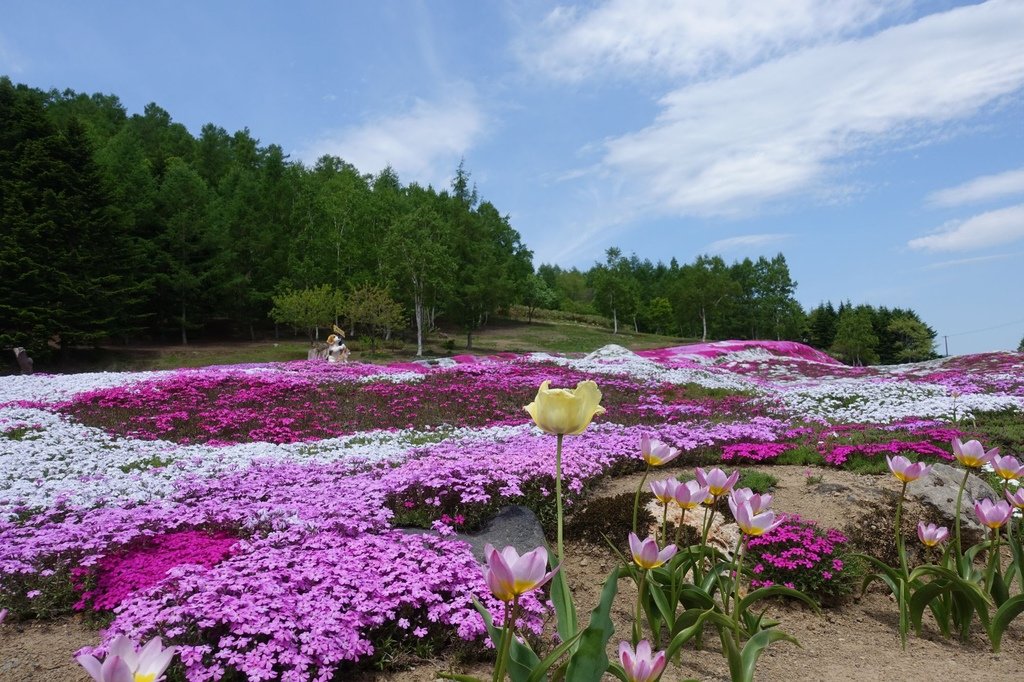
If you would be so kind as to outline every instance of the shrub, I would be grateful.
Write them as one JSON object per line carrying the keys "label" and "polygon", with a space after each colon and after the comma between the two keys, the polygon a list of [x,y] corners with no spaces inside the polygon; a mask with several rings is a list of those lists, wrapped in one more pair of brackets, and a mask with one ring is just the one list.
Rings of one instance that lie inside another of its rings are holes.
{"label": "shrub", "polygon": [[[634,493],[625,493],[610,497],[602,497],[589,500],[567,521],[565,532],[567,537],[607,547],[606,537],[622,550],[628,552],[628,536],[632,529],[632,519],[634,500]],[[646,507],[655,498],[649,492],[641,493],[638,528],[646,528],[655,523],[656,519]]]}
{"label": "shrub", "polygon": [[780,584],[799,590],[823,603],[833,603],[852,591],[856,578],[847,558],[848,538],[835,529],[821,529],[812,521],[791,515],[777,528],[759,537],[753,537],[748,542],[748,565],[752,567],[751,588]]}
{"label": "shrub", "polygon": [[735,487],[738,488],[750,488],[753,492],[761,494],[766,493],[773,489],[778,483],[778,479],[773,475],[763,472],[752,470],[741,470],[740,475]]}

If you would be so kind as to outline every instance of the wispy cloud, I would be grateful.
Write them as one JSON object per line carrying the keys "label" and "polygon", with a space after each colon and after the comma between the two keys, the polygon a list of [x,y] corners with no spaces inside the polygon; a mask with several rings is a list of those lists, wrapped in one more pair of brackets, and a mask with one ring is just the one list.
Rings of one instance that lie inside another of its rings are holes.
{"label": "wispy cloud", "polygon": [[753,249],[784,240],[792,236],[791,234],[779,233],[767,233],[761,234],[743,235],[717,240],[705,247],[704,251],[710,253],[723,253],[748,249]]}
{"label": "wispy cloud", "polygon": [[921,270],[930,270],[943,269],[960,266],[998,260],[1003,260],[1008,258],[1022,256],[1022,252],[1001,254],[950,260],[930,264],[922,267]]}
{"label": "wispy cloud", "polygon": [[927,204],[938,207],[950,207],[1002,198],[1015,195],[1024,194],[1024,168],[978,177],[960,185],[940,190],[929,195],[926,199]]}
{"label": "wispy cloud", "polygon": [[397,172],[404,183],[415,182],[440,186],[445,184],[460,159],[484,133],[485,117],[472,91],[464,87],[455,88],[436,101],[418,99],[405,111],[382,116],[363,124],[325,133],[299,154],[304,161],[311,162],[325,154],[335,155],[354,165],[362,172],[375,173],[389,165]]}
{"label": "wispy cloud", "polygon": [[24,72],[24,60],[10,44],[4,35],[0,34],[0,73],[5,73],[9,75],[16,75]]}
{"label": "wispy cloud", "polygon": [[739,0],[609,0],[588,11],[561,6],[550,12],[538,30],[531,31],[520,47],[520,57],[530,66],[549,77],[566,80],[579,80],[591,77],[650,75],[677,77],[703,76],[742,68],[795,47],[811,45],[848,35],[911,3],[907,0],[761,0],[754,2]]}
{"label": "wispy cloud", "polygon": [[604,175],[624,183],[623,198],[639,210],[682,215],[720,215],[741,212],[770,199],[825,187],[846,155],[913,135],[928,137],[941,134],[944,124],[969,117],[996,99],[1020,89],[1024,79],[1024,3],[992,1],[926,17],[865,38],[806,49],[763,64],[733,77],[690,85],[673,91],[660,101],[662,111],[651,126],[607,141],[600,167]]}
{"label": "wispy cloud", "polygon": [[950,252],[975,250],[1010,243],[1024,238],[1024,203],[980,214],[961,221],[953,221],[945,225],[936,233],[909,241],[908,246],[913,249],[937,252]]}

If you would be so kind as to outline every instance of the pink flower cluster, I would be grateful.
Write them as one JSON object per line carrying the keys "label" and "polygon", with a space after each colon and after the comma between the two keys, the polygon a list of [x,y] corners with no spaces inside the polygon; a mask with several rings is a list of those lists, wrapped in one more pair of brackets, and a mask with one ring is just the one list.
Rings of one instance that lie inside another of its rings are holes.
{"label": "pink flower cluster", "polygon": [[763,462],[773,460],[787,450],[792,448],[792,444],[780,443],[751,443],[747,442],[724,445],[721,459],[725,461],[743,460],[753,462]]}
{"label": "pink flower cluster", "polygon": [[[385,634],[394,639],[445,638],[450,631],[465,639],[478,639],[483,633],[483,621],[471,605],[474,595],[496,613],[501,613],[500,605],[489,593],[480,569],[465,543],[397,532],[351,537],[333,532],[310,534],[296,528],[253,541],[241,541],[239,551],[211,568],[189,565],[174,568],[164,580],[122,603],[105,637],[123,634],[140,641],[159,634],[177,643],[187,678],[192,682],[217,681],[232,671],[251,681],[272,680],[334,680],[339,666],[374,656],[374,639]],[[519,628],[540,633],[546,608],[532,594],[523,596]]]}
{"label": "pink flower cluster", "polygon": [[812,596],[825,599],[835,598],[848,591],[850,586],[844,579],[845,562],[843,558],[848,540],[842,533],[833,529],[821,529],[812,521],[803,519],[796,515],[787,515],[781,525],[761,536],[749,538],[747,546],[754,576],[750,586],[754,588],[779,584],[803,591]]}
{"label": "pink flower cluster", "polygon": [[[182,531],[158,536],[122,554],[108,555],[95,564],[95,588],[84,591],[75,608],[81,610],[91,603],[94,610],[112,610],[131,594],[145,590],[162,580],[172,568],[187,565],[212,567],[228,556],[238,538],[221,533],[210,534],[194,531]],[[71,570],[71,577],[81,585],[93,572],[86,568],[78,567]]]}
{"label": "pink flower cluster", "polygon": [[851,445],[836,445],[827,450],[824,455],[825,463],[838,467],[843,466],[852,455],[861,455],[871,457],[888,454],[912,453],[923,456],[928,456],[946,460],[953,460],[952,454],[948,450],[928,441],[911,441],[893,440],[888,442]]}

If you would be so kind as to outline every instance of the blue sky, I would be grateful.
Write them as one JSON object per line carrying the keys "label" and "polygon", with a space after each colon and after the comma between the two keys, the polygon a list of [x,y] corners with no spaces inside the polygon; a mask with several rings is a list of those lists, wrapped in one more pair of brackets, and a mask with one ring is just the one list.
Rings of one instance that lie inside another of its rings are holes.
{"label": "blue sky", "polygon": [[799,286],[796,296],[808,307],[826,299],[915,308],[948,341],[951,354],[1015,348],[1024,330],[1024,1],[993,0],[983,3],[844,0],[609,0],[572,5],[524,0],[465,2],[457,0],[353,2],[0,2],[0,72],[31,86],[117,94],[131,114],[154,101],[195,134],[209,121],[233,131],[247,126],[262,143],[278,143],[295,159],[311,162],[324,153],[336,154],[370,174],[391,163],[403,181],[445,186],[462,157],[482,196],[508,214],[539,262],[586,268],[613,244],[644,259],[689,261],[701,253],[718,253],[728,260],[784,252]]}

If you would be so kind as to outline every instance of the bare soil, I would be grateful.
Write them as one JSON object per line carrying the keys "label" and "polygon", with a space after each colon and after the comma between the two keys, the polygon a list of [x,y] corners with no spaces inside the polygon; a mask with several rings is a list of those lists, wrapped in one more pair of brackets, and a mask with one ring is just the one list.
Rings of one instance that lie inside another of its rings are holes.
{"label": "bare soil", "polygon": [[[768,616],[781,621],[781,628],[798,639],[800,647],[783,642],[772,645],[761,657],[755,678],[760,681],[816,682],[880,680],[903,681],[946,679],[1018,680],[1024,663],[1024,619],[1017,620],[1005,634],[1001,654],[993,654],[984,636],[977,630],[968,643],[944,639],[926,616],[924,633],[919,637],[911,635],[905,651],[901,649],[897,631],[897,613],[891,597],[879,590],[871,590],[861,599],[851,599],[818,615],[803,606],[777,602],[770,605]],[[98,634],[76,616],[48,622],[8,623],[0,625],[0,680],[7,682],[30,682],[59,679],[74,682],[90,680],[71,658],[75,650],[98,641]],[[825,478],[821,485],[807,485],[803,467],[776,466],[764,469],[778,478],[773,508],[817,520],[823,526],[842,528],[850,519],[870,508],[872,496],[884,489],[899,491],[895,480],[888,476],[864,476],[842,471],[815,470]],[[616,561],[611,551],[587,543],[568,543],[566,571],[582,618],[596,605],[599,588]],[[685,648],[679,666],[672,665],[663,679],[730,680],[715,637],[708,636],[703,651]],[[453,670],[487,679],[491,673],[487,662],[462,666],[451,660],[420,661],[401,671],[361,675],[360,681],[421,682],[435,679],[438,670]],[[631,582],[622,580],[612,614],[617,632],[628,636],[636,592]],[[606,480],[594,493],[602,496],[635,490],[639,475]]]}

